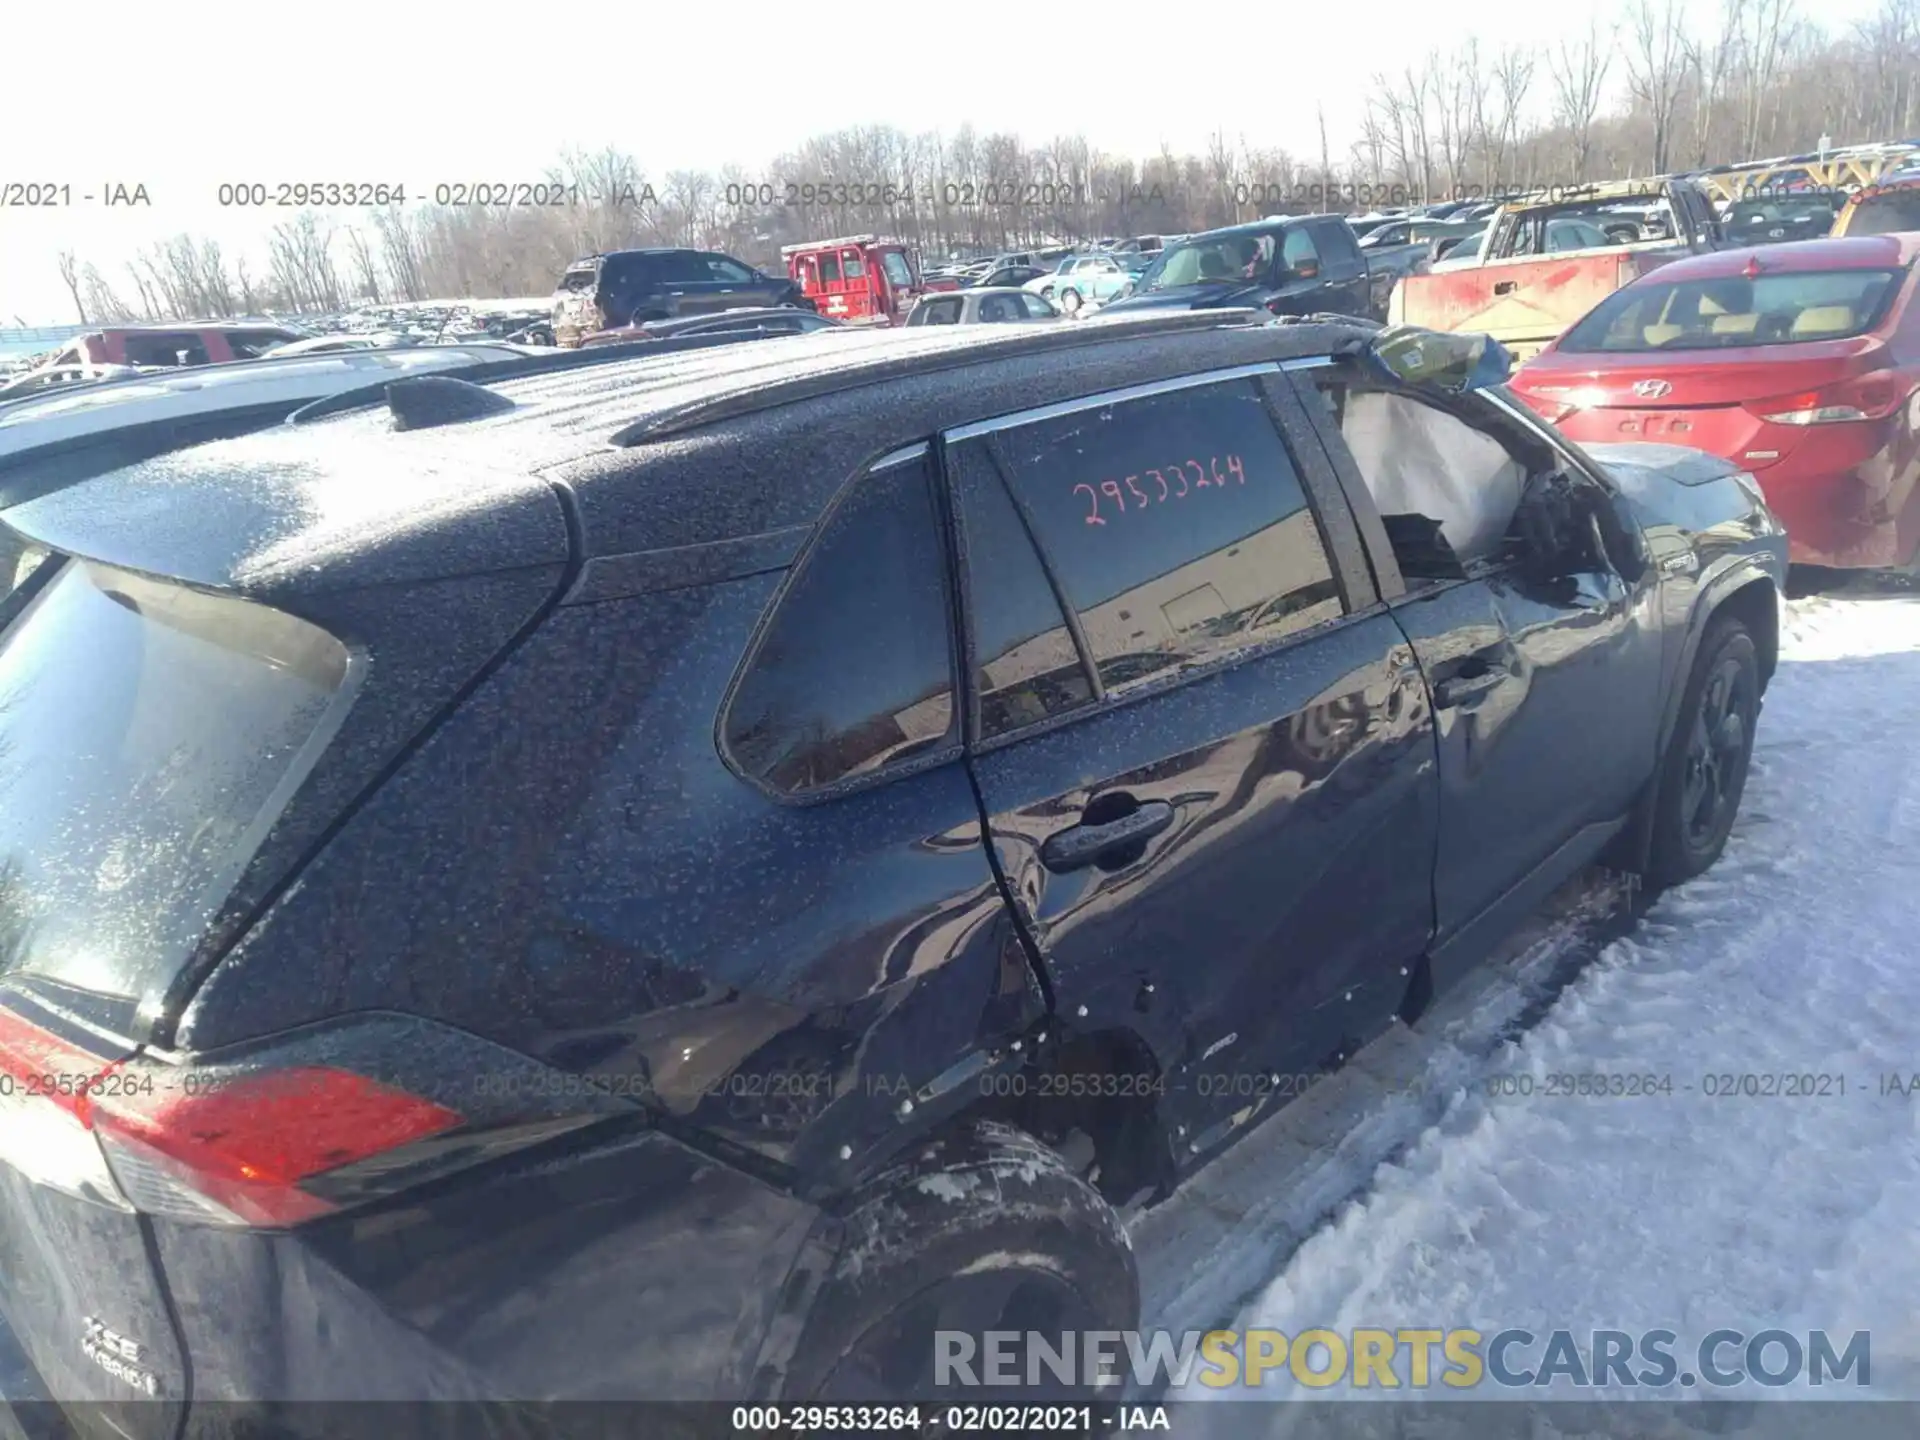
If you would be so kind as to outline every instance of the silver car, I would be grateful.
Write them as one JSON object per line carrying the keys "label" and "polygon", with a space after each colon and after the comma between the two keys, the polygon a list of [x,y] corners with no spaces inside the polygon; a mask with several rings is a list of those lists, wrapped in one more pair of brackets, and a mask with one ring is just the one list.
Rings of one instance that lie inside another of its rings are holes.
{"label": "silver car", "polygon": [[1048,300],[1034,293],[1014,287],[977,287],[949,292],[937,292],[922,297],[907,320],[909,326],[952,324],[1048,322],[1063,318],[1061,311]]}

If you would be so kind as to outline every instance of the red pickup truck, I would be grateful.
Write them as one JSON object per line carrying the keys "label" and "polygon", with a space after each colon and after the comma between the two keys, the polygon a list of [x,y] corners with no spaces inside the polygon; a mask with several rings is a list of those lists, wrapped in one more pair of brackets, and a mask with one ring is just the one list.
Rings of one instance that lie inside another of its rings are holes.
{"label": "red pickup truck", "polygon": [[1704,188],[1692,181],[1669,178],[1541,192],[1510,201],[1494,214],[1476,248],[1460,258],[1451,256],[1434,264],[1430,273],[1406,275],[1397,282],[1389,302],[1389,323],[1414,325],[1436,330],[1483,332],[1500,341],[1520,362],[1530,358],[1609,294],[1670,259],[1724,248],[1720,222]]}
{"label": "red pickup truck", "polygon": [[821,315],[849,324],[885,326],[903,324],[918,298],[928,289],[904,244],[869,234],[789,245],[780,251],[790,276]]}

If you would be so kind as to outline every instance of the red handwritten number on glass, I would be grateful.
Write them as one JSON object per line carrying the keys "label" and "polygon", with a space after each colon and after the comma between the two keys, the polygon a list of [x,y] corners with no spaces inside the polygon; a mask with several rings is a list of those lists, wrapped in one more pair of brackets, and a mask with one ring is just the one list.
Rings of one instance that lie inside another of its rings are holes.
{"label": "red handwritten number on glass", "polygon": [[[1101,512],[1101,496],[1110,498],[1120,513],[1127,513],[1127,493],[1134,497],[1134,509],[1148,508],[1155,502],[1138,482],[1143,474],[1159,486],[1158,504],[1166,504],[1171,499],[1183,498],[1199,488],[1226,488],[1229,478],[1242,485],[1246,484],[1243,461],[1237,454],[1210,456],[1204,467],[1198,459],[1188,459],[1169,466],[1166,470],[1151,468],[1124,477],[1124,492],[1121,481],[1103,480],[1097,485],[1081,481],[1072,488],[1075,495],[1085,490],[1089,498],[1089,510],[1083,518],[1085,524],[1103,526],[1108,522]],[[1170,472],[1179,489],[1171,489],[1168,482]],[[1188,478],[1189,470],[1193,473],[1191,485]]]}

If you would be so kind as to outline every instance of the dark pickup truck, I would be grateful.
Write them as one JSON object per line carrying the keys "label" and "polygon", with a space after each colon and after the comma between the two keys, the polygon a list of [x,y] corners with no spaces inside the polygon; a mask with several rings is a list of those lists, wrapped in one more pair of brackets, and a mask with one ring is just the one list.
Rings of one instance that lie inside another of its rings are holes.
{"label": "dark pickup truck", "polygon": [[1372,319],[1383,318],[1396,274],[1373,272],[1346,218],[1334,215],[1280,216],[1194,235],[1167,247],[1140,276],[1131,294],[1105,307],[1106,313],[1167,309],[1262,308],[1275,315],[1339,314]]}

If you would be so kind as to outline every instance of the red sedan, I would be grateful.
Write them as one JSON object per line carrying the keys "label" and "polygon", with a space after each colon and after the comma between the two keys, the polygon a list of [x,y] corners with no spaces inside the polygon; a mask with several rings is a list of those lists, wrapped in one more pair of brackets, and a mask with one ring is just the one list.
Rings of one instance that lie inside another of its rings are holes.
{"label": "red sedan", "polygon": [[1908,233],[1790,243],[1688,257],[1664,265],[1609,296],[1518,372],[1511,384],[1522,399],[1576,442],[1649,441],[1694,446],[1727,458],[1753,473],[1787,530],[1795,563],[1841,567],[1913,567],[1920,533],[1920,306],[1914,305],[1920,234]]}

